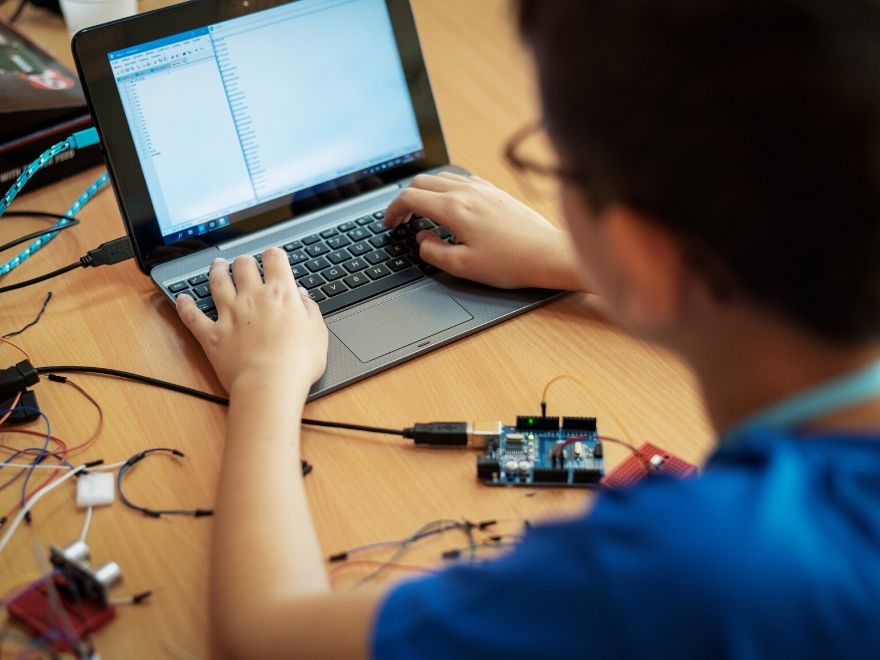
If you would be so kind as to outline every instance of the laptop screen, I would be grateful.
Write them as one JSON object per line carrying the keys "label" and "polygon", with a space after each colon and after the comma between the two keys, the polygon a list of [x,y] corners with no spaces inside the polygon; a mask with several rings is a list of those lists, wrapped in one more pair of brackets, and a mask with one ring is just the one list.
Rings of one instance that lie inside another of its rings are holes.
{"label": "laptop screen", "polygon": [[305,197],[348,177],[355,179],[413,162],[423,156],[423,145],[385,0],[303,0],[114,51],[107,55],[163,240],[167,244],[204,234],[249,217],[248,209],[264,209],[299,192]]}

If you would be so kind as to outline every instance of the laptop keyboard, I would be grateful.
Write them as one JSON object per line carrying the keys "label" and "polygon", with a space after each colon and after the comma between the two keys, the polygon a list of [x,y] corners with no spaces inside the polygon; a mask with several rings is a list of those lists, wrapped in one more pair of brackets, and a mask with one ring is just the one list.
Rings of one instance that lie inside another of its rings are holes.
{"label": "laptop keyboard", "polygon": [[[406,224],[389,231],[382,222],[383,210],[374,213],[303,238],[282,244],[297,283],[307,290],[324,315],[358,303],[419,279],[438,270],[420,259],[415,236],[419,231],[430,230],[448,242],[454,242],[454,236],[445,228],[426,218],[415,216]],[[198,307],[213,320],[217,320],[217,312],[211,295],[207,271],[166,286],[167,291],[176,297],[185,293],[193,297]],[[262,255],[256,253],[255,257],[259,263]]]}

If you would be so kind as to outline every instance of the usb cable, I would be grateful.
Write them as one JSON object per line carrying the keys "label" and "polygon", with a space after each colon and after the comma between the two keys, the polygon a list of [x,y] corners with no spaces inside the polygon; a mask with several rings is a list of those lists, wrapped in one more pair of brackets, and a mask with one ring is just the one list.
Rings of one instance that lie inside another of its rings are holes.
{"label": "usb cable", "polygon": [[[100,141],[95,127],[74,133],[64,140],[52,146],[26,167],[15,182],[0,200],[0,218],[4,214],[9,206],[31,178],[54,158],[67,151],[73,151],[95,145]],[[110,179],[105,171],[71,206],[60,220],[53,226],[59,230],[48,232],[40,236],[12,259],[0,265],[0,276],[8,274],[53,239],[59,232],[61,228],[69,224],[71,220]]]}
{"label": "usb cable", "polygon": [[78,268],[94,267],[115,264],[133,257],[133,249],[129,238],[125,236],[103,243],[98,247],[89,251],[77,261],[68,265],[35,278],[0,288],[0,294],[34,285],[53,278]]}

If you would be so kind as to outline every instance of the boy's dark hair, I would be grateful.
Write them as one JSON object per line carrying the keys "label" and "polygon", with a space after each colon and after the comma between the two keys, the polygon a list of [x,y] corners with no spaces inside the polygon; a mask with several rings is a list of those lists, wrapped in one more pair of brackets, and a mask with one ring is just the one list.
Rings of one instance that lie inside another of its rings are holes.
{"label": "boy's dark hair", "polygon": [[836,343],[853,343],[880,338],[880,3],[872,0],[520,0],[520,27],[537,58],[546,126],[595,207],[619,200],[652,217],[686,241],[708,251],[732,277],[740,294]]}

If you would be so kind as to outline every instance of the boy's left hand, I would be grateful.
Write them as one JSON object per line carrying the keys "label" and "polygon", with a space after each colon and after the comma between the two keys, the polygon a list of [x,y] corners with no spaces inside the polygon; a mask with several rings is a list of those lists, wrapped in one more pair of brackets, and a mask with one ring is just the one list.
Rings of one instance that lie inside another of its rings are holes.
{"label": "boy's left hand", "polygon": [[263,255],[264,283],[261,279],[256,260],[249,256],[237,257],[232,266],[235,284],[230,276],[226,260],[218,259],[212,263],[209,274],[211,292],[217,308],[218,320],[213,322],[199,310],[191,296],[182,296],[177,299],[177,308],[180,318],[201,345],[224,388],[230,393],[239,379],[297,379],[307,389],[320,378],[326,368],[328,332],[317,304],[309,298],[305,290],[297,287],[285,254],[280,248],[269,248]]}

